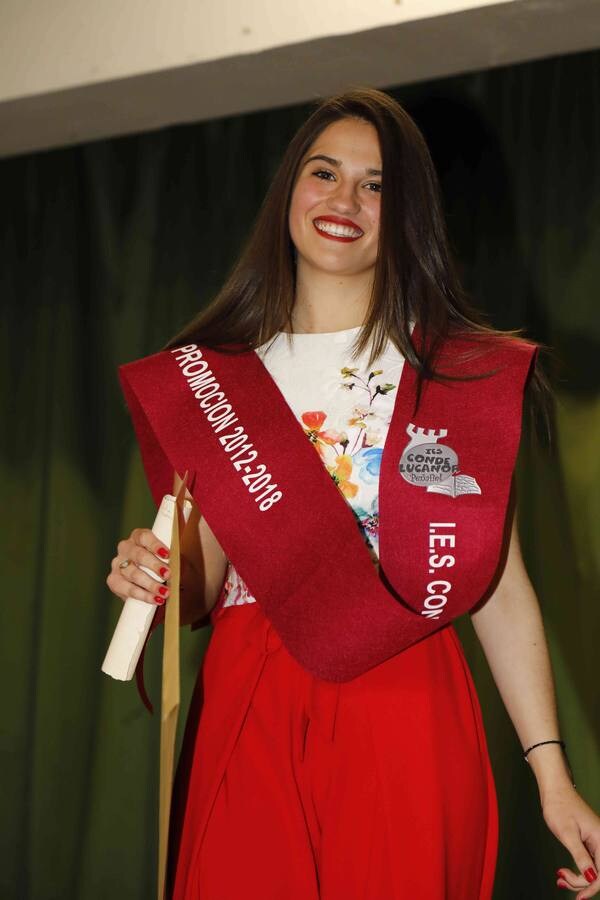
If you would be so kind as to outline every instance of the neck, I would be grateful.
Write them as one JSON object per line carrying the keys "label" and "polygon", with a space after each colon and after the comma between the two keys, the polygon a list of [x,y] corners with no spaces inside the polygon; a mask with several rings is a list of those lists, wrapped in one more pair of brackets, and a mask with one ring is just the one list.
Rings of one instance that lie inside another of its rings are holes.
{"label": "neck", "polygon": [[357,327],[364,323],[368,309],[373,273],[372,269],[357,274],[349,275],[327,272],[314,268],[299,258],[297,270],[294,307],[292,313],[292,323],[294,331],[309,333],[332,332]]}

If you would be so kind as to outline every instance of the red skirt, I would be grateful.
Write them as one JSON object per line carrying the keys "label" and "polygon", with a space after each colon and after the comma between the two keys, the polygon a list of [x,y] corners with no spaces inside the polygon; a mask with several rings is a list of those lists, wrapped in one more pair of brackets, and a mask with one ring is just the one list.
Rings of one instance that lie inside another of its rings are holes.
{"label": "red skirt", "polygon": [[257,602],[220,608],[213,620],[214,630],[201,665],[190,708],[173,794],[168,881],[168,900],[380,900],[490,900],[492,893],[498,841],[497,800],[479,702],[463,649],[451,624],[350,682],[328,683],[306,672],[285,649]]}

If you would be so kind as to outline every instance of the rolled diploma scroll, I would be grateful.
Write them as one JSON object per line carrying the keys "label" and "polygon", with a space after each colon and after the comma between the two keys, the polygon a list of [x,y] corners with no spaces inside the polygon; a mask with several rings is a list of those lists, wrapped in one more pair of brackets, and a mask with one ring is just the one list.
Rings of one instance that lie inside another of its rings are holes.
{"label": "rolled diploma scroll", "polygon": [[[133,675],[158,605],[134,598],[128,598],[125,602],[101,669],[105,673],[117,680],[131,680]],[[154,535],[167,546],[171,545],[172,524],[175,506],[175,496],[168,494],[162,498],[152,529]],[[187,521],[192,507],[189,500],[184,500],[183,511],[185,521]],[[157,581],[161,581],[160,577],[148,567],[140,565],[141,569]]]}

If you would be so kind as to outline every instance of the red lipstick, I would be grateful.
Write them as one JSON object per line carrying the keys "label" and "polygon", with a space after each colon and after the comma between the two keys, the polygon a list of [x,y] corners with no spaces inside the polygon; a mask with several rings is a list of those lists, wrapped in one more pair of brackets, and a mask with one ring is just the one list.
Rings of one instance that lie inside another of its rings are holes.
{"label": "red lipstick", "polygon": [[[354,222],[346,218],[333,215],[317,216],[313,221],[313,225],[320,236],[332,240],[346,242],[351,242],[359,239],[363,233],[359,226]],[[337,235],[329,233],[319,229],[316,223],[320,221],[329,222],[333,224],[346,226],[357,230],[361,234],[353,235]]]}

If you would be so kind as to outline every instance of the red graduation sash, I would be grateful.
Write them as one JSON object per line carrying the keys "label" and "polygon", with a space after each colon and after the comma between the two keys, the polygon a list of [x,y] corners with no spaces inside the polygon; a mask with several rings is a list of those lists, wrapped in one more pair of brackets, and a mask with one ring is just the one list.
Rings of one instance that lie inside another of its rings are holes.
{"label": "red graduation sash", "polygon": [[[523,390],[537,348],[524,341],[486,341],[484,354],[476,354],[482,343],[462,336],[446,339],[439,370],[463,376],[494,370],[495,375],[470,381],[425,382],[419,409],[414,413],[416,371],[405,362],[383,451],[379,484],[380,535],[379,542],[380,573],[376,571],[354,515],[259,356],[252,349],[231,355],[191,343],[119,366],[119,378],[131,414],[149,485],[157,505],[173,485],[173,472],[191,472],[190,491],[222,547],[292,655],[310,672],[325,680],[346,682],[441,628],[473,607],[489,587],[500,560],[510,485],[520,438]],[[457,364],[459,354],[476,349],[475,357]],[[419,348],[419,325],[413,331],[413,343]]]}

